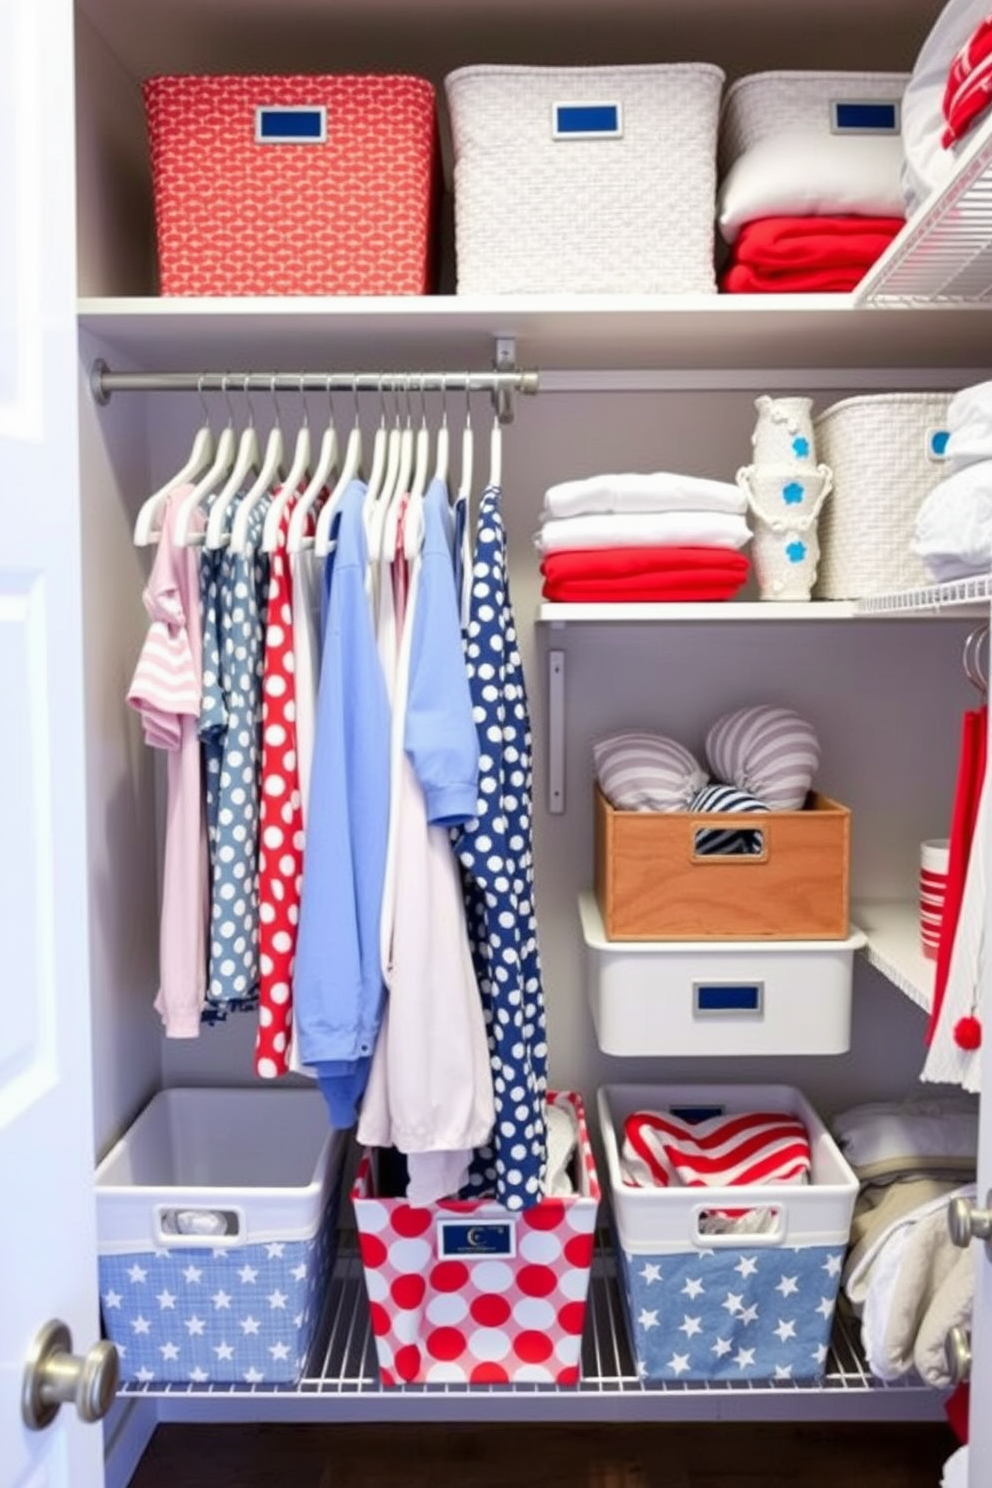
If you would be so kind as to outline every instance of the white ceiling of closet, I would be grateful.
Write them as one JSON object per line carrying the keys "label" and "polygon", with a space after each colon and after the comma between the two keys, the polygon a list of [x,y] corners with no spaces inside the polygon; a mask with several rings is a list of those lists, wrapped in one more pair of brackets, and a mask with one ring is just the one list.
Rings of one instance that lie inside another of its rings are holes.
{"label": "white ceiling of closet", "polygon": [[393,69],[439,76],[453,67],[471,62],[625,63],[674,60],[709,60],[721,64],[730,75],[770,67],[909,68],[929,26],[942,7],[942,0],[79,0],[78,7],[100,30],[127,71],[138,79],[155,72]]}

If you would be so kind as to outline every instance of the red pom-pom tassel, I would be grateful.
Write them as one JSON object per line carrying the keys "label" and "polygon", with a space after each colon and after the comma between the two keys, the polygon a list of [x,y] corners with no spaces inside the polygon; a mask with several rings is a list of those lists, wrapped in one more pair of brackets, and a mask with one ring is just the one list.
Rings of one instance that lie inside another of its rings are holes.
{"label": "red pom-pom tassel", "polygon": [[954,1041],[963,1050],[976,1050],[980,1047],[982,1040],[982,1028],[979,1019],[973,1015],[969,1015],[960,1019],[954,1027]]}

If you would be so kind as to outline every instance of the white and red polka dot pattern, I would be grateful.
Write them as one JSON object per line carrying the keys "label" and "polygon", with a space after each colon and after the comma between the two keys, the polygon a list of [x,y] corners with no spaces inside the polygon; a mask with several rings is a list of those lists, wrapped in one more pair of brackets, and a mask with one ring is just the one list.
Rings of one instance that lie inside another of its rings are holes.
{"label": "white and red polka dot pattern", "polygon": [[[600,1193],[582,1100],[569,1092],[549,1099],[568,1100],[579,1119],[580,1145],[576,1161],[580,1190],[573,1196],[545,1199],[525,1211],[513,1213],[492,1200],[449,1200],[425,1207],[410,1206],[405,1199],[375,1198],[370,1154],[363,1157],[352,1192],[382,1382],[386,1385],[452,1383],[485,1385],[520,1382],[567,1386],[579,1381],[581,1344]],[[474,1226],[508,1222],[515,1227],[515,1255],[509,1258],[442,1259],[439,1252],[439,1220],[470,1218]]]}
{"label": "white and red polka dot pattern", "polygon": [[262,690],[262,749],[258,864],[259,922],[259,1014],[255,1052],[255,1073],[264,1078],[276,1078],[288,1071],[292,1016],[292,983],[298,930],[304,835],[296,745],[292,597],[292,577],[286,549],[289,522],[296,499],[293,495],[284,510],[271,560]]}
{"label": "white and red polka dot pattern", "polygon": [[[427,81],[411,76],[176,76],[152,78],[144,83],[156,216],[160,292],[164,295],[226,295],[423,294],[430,290],[437,157],[434,89]],[[256,109],[319,108],[326,110],[326,138],[304,143],[259,143],[256,139]]]}

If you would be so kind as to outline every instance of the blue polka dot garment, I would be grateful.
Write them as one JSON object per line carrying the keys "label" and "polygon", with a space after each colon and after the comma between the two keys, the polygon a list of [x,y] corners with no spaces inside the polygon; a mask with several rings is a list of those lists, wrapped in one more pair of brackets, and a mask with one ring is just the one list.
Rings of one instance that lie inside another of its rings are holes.
{"label": "blue polka dot garment", "polygon": [[470,943],[485,1014],[492,1069],[496,1116],[492,1144],[476,1153],[465,1196],[492,1194],[511,1211],[529,1207],[541,1197],[546,1167],[546,1027],[535,911],[532,848],[532,742],[525,686],[508,586],[505,536],[499,490],[490,487],[480,501],[468,626],[463,638],[474,714],[480,745],[480,792],[476,818],[451,832],[463,873]]}
{"label": "blue polka dot garment", "polygon": [[206,1023],[222,1019],[227,1011],[256,1007],[258,986],[258,893],[257,888],[258,782],[261,753],[261,690],[269,563],[260,546],[267,502],[262,502],[252,511],[245,553],[204,549],[201,558],[201,594],[203,617],[203,692],[199,728],[204,751],[207,824],[211,882],[209,967],[207,1001],[202,1017]]}

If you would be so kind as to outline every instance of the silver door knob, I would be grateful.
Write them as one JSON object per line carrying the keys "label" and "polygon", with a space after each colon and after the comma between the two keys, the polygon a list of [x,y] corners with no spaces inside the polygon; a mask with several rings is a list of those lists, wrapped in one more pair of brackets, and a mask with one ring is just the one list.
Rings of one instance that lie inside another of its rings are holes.
{"label": "silver door knob", "polygon": [[948,1207],[948,1223],[951,1240],[954,1245],[963,1249],[968,1247],[973,1240],[989,1241],[992,1237],[992,1192],[986,1200],[986,1209],[981,1209],[974,1206],[970,1200],[960,1197],[951,1201]]}
{"label": "silver door knob", "polygon": [[23,1377],[22,1402],[22,1417],[29,1429],[42,1430],[53,1421],[62,1404],[74,1404],[81,1419],[86,1422],[97,1422],[107,1414],[115,1397],[119,1381],[119,1356],[112,1342],[99,1342],[83,1357],[73,1355],[71,1333],[65,1323],[56,1319],[48,1322],[37,1334],[30,1347]]}
{"label": "silver door knob", "polygon": [[972,1358],[969,1335],[961,1326],[955,1326],[949,1330],[945,1340],[945,1358],[952,1381],[956,1384],[966,1381],[970,1375]]}

